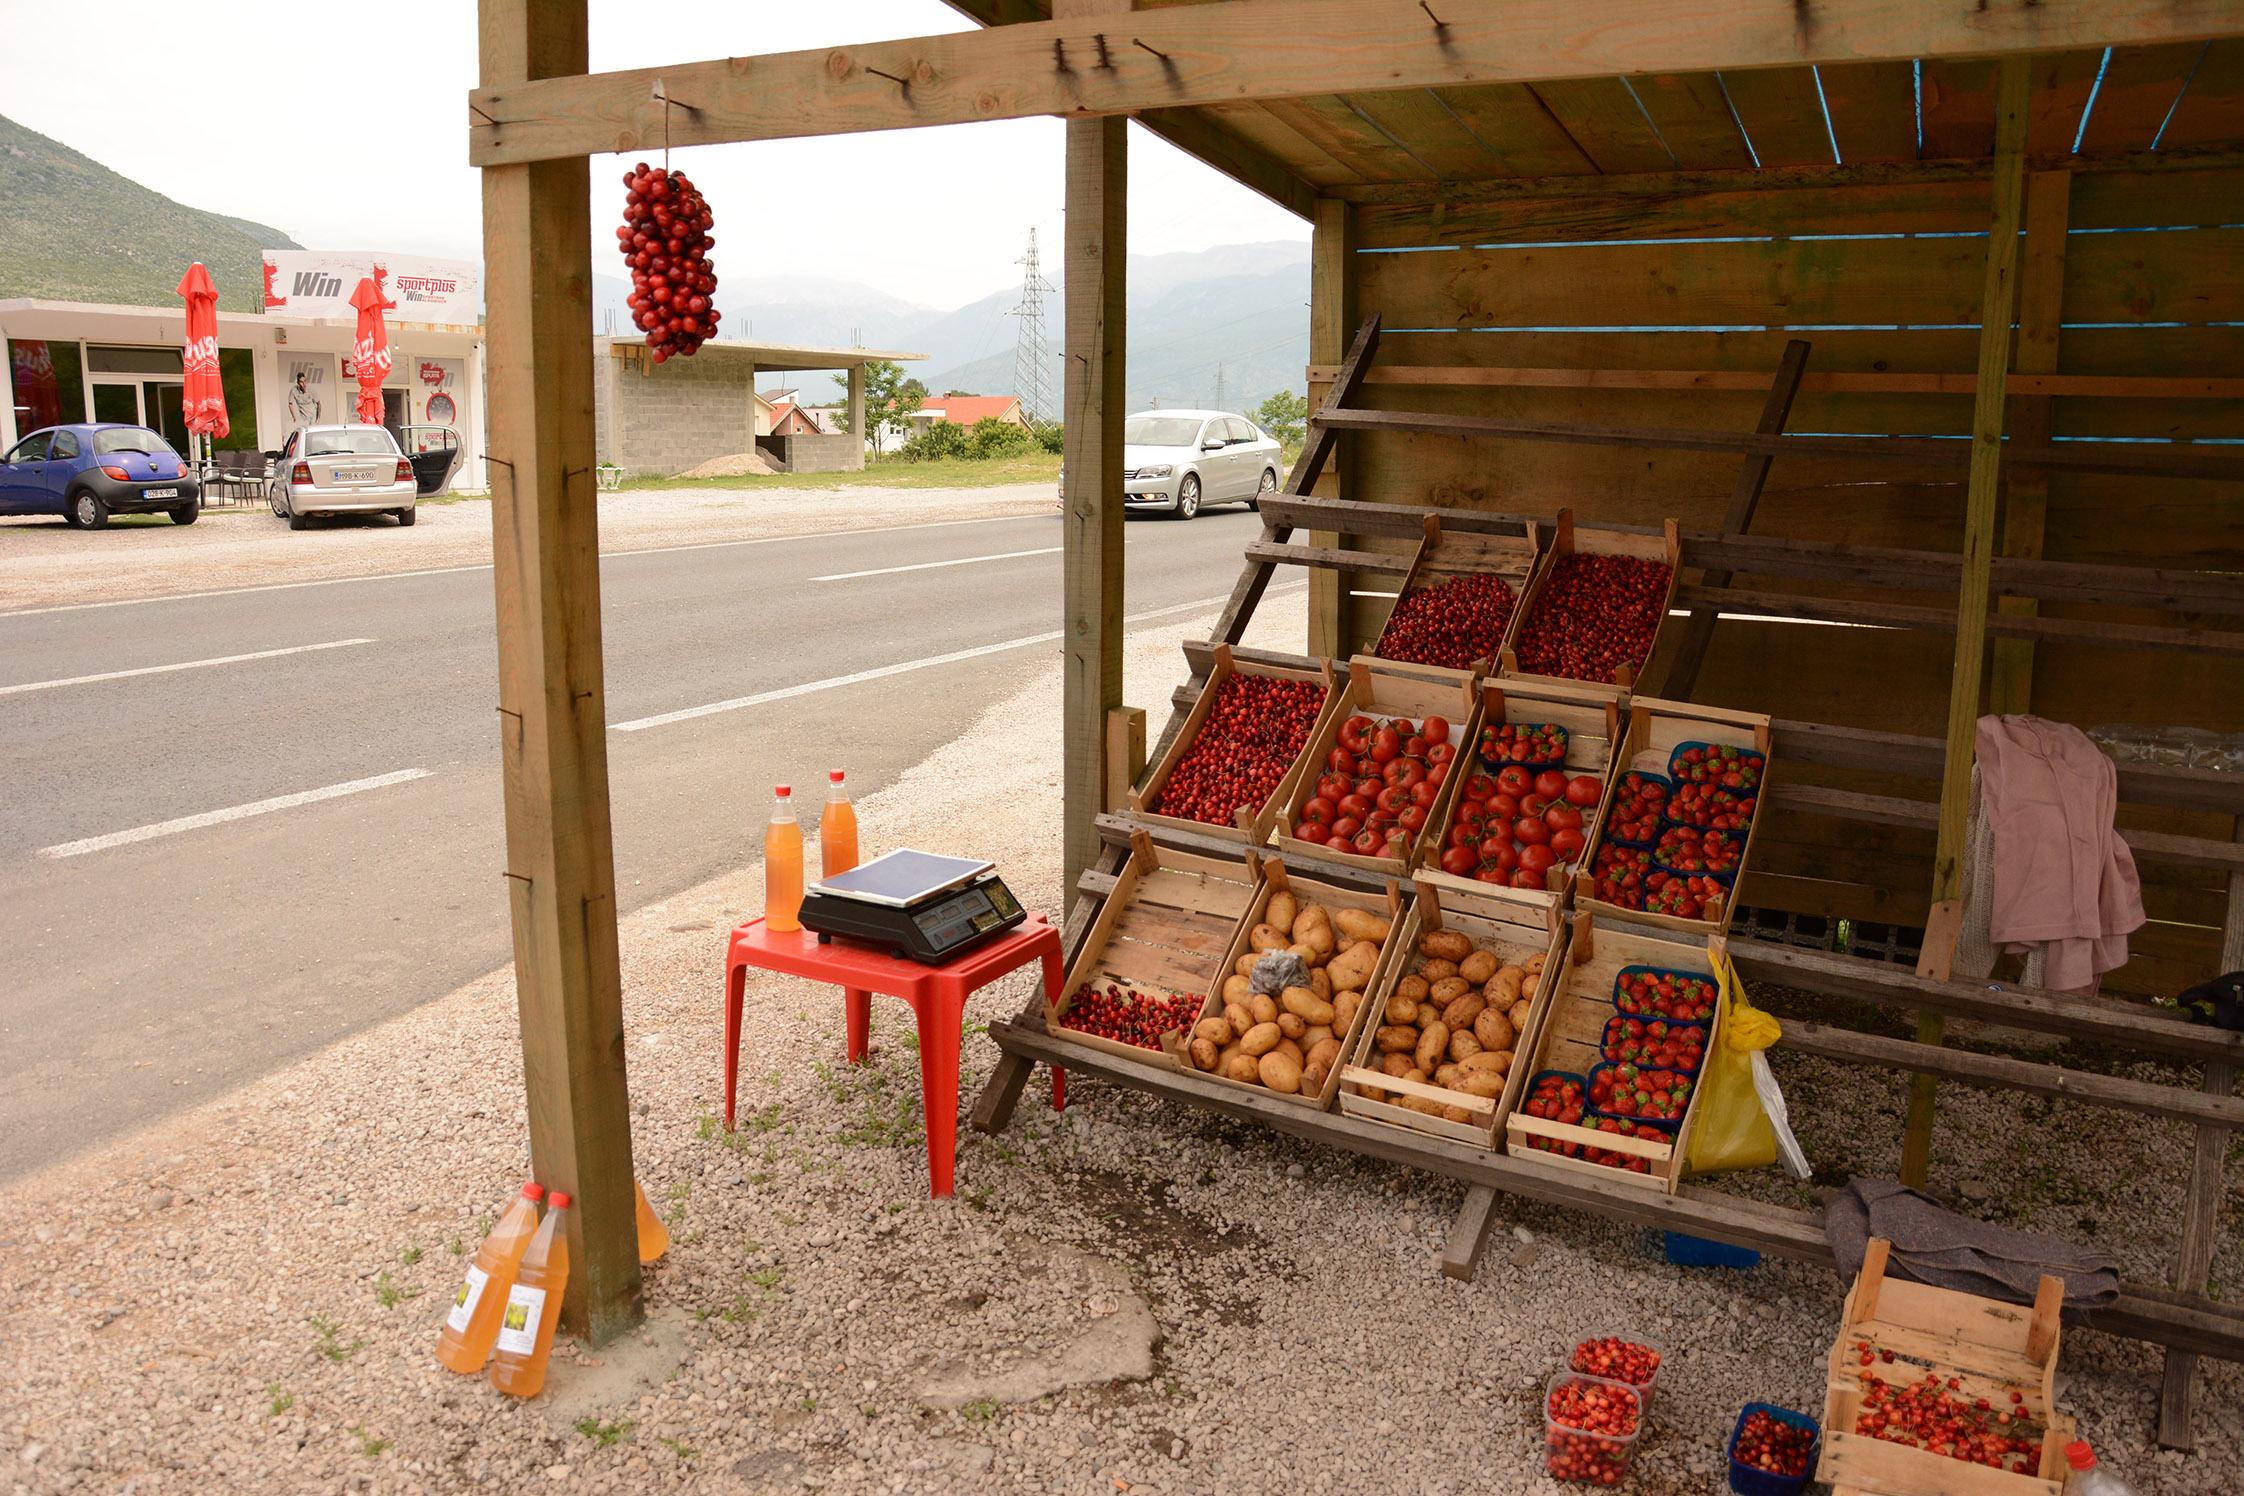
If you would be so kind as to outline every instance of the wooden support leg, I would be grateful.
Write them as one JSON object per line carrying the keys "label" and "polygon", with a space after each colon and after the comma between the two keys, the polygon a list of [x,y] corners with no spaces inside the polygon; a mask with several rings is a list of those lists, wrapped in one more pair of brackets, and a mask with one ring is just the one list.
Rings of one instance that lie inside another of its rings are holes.
{"label": "wooden support leg", "polygon": [[1446,1276],[1463,1281],[1472,1280],[1483,1251],[1498,1197],[1494,1187],[1474,1183],[1468,1187],[1465,1197],[1455,1218],[1442,1255],[1441,1268]]}
{"label": "wooden support leg", "polygon": [[1001,1051],[999,1060],[977,1101],[971,1124],[977,1132],[995,1135],[1007,1127],[1032,1069],[1030,1061],[1008,1051]]}

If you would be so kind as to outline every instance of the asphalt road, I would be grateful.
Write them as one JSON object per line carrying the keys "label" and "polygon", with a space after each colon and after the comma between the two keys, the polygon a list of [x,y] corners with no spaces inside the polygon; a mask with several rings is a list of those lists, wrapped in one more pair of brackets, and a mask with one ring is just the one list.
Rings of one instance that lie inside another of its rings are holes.
{"label": "asphalt road", "polygon": [[[172,1113],[459,986],[508,960],[490,570],[473,569],[0,616],[0,741],[7,753],[0,833],[0,1179],[11,1178]],[[844,766],[859,797],[883,787],[1058,651],[1061,532],[1055,515],[620,554],[602,561],[612,793],[619,901],[627,911],[741,865],[759,839],[772,783],[790,780],[814,817],[828,767]],[[1183,618],[1228,594],[1255,519],[1235,511],[1127,527],[1127,611]]]}

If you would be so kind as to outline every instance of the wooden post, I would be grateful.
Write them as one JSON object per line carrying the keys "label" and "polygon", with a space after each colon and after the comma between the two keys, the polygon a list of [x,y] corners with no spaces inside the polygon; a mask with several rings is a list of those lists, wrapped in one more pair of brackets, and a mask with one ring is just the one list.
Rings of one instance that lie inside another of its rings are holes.
{"label": "wooden post", "polygon": [[1121,426],[1124,413],[1127,145],[1124,117],[1068,120],[1066,142],[1064,465],[1066,504],[1064,519],[1063,898],[1072,898],[1080,874],[1100,852],[1094,819],[1105,804],[1106,714],[1121,705],[1124,576]]}
{"label": "wooden post", "polygon": [[[2025,236],[2021,250],[2014,371],[2023,375],[2058,373],[2071,172],[2055,170],[2032,173],[2027,182],[2024,212]],[[2001,555],[2006,558],[2039,558],[2042,549],[2051,475],[2047,470],[2021,469],[2008,480],[2003,497]],[[1993,643],[1988,710],[2006,714],[2026,712],[2031,704],[2034,646],[2030,639],[2000,638]],[[2022,444],[2047,445],[2053,434],[2053,398],[2026,395],[2013,401],[2009,419],[2012,438]],[[2031,616],[2039,610],[2034,599],[2003,597],[1995,605],[2001,614]]]}
{"label": "wooden post", "polygon": [[866,429],[866,367],[860,362],[850,366],[847,372],[847,415],[848,429],[858,440],[857,458],[851,465],[852,470],[862,469],[865,462],[865,450],[870,434]]}
{"label": "wooden post", "polygon": [[[1310,338],[1310,362],[1333,366],[1341,362],[1356,331],[1354,257],[1356,225],[1355,205],[1337,198],[1318,198],[1313,218]],[[1328,568],[1310,569],[1307,654],[1341,659],[1347,651],[1343,641],[1353,636],[1348,592],[1353,580],[1348,574]],[[1346,449],[1318,480],[1313,491],[1320,497],[1345,497],[1354,489],[1346,476],[1349,453]],[[1337,532],[1311,531],[1311,544],[1331,548],[1340,544]],[[1323,404],[1325,389],[1313,384],[1306,395],[1312,414]]]}
{"label": "wooden post", "polygon": [[[576,1197],[568,1219],[572,1265],[562,1322],[597,1346],[641,1320],[632,1152],[625,1069],[607,771],[594,455],[588,163],[579,158],[483,170],[489,430],[506,851],[532,1162],[538,1180]],[[480,0],[481,77],[484,88],[583,72],[587,64],[586,0]]]}
{"label": "wooden post", "polygon": [[1104,812],[1118,813],[1127,809],[1129,794],[1146,765],[1147,715],[1145,709],[1124,706],[1111,709],[1107,715]]}
{"label": "wooden post", "polygon": [[[1961,899],[1961,859],[1968,832],[1970,782],[1981,701],[1988,606],[2018,262],[2031,59],[2007,57],[2000,67],[1996,103],[1997,135],[1991,187],[1993,212],[1980,310],[1981,325],[1958,608],[1957,639],[1952,672],[1932,898],[1935,913]],[[1912,1080],[1900,1171],[1904,1184],[1922,1186],[1929,1168],[1935,1085],[1927,1075]],[[1938,1014],[1919,1015],[1918,1042],[1938,1045],[1944,1037],[1945,1019]]]}

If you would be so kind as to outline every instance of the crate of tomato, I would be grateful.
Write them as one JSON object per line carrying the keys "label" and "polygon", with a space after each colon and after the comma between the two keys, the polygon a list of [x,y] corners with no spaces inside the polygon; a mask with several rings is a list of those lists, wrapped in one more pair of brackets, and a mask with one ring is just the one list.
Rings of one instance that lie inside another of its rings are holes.
{"label": "crate of tomato", "polygon": [[1469,750],[1476,703],[1472,676],[1467,672],[1379,661],[1353,657],[1332,706],[1306,752],[1288,813],[1279,827],[1278,845],[1291,854],[1338,861],[1362,870],[1401,878],[1416,864],[1419,845],[1440,822],[1463,757]]}
{"label": "crate of tomato", "polygon": [[1047,1004],[1046,1028],[1054,1037],[1146,1063],[1168,1064],[1164,1036],[1188,1029],[1203,1011],[1209,993],[1219,991],[1226,953],[1257,894],[1261,859],[1243,848],[1236,859],[1202,856],[1159,847],[1142,827],[1132,833],[1132,849],[1064,979],[1060,1001]]}
{"label": "crate of tomato", "polygon": [[1436,886],[1451,889],[1494,884],[1527,893],[1533,901],[1556,906],[1596,844],[1611,791],[1609,783],[1621,718],[1613,697],[1570,685],[1485,681],[1480,688],[1479,715],[1469,754],[1461,754],[1463,777],[1447,803],[1446,816],[1421,851],[1422,876]]}
{"label": "crate of tomato", "polygon": [[1493,670],[1517,616],[1517,604],[1532,575],[1538,552],[1537,528],[1532,521],[1517,522],[1518,535],[1444,529],[1435,515],[1424,519],[1424,534],[1373,650],[1377,658],[1487,673]]}
{"label": "crate of tomato", "polygon": [[1576,877],[1576,898],[1579,905],[1678,931],[1720,931],[1727,927],[1736,891],[1748,864],[1769,762],[1770,726],[1767,716],[1640,697],[1630,704],[1628,730],[1619,755],[1611,805],[1588,863]]}
{"label": "crate of tomato", "polygon": [[1130,798],[1132,816],[1145,824],[1209,834],[1260,847],[1287,805],[1304,754],[1338,690],[1330,664],[1321,660],[1306,668],[1238,660],[1230,644],[1218,644],[1209,677],[1171,745]]}
{"label": "crate of tomato", "polygon": [[1633,690],[1654,650],[1674,598],[1680,551],[1679,531],[1671,518],[1657,534],[1578,528],[1569,509],[1559,512],[1550,544],[1519,607],[1519,618],[1501,658],[1501,674],[1509,679],[1582,682],[1619,696]]}
{"label": "crate of tomato", "polygon": [[1506,1150],[1515,1157],[1539,1165],[1673,1194],[1680,1181],[1694,1117],[1699,1065],[1720,1036],[1722,971],[1713,938],[1671,939],[1600,923],[1594,912],[1577,913],[1557,980],[1529,1048],[1520,1052],[1529,1077],[1505,1123]]}

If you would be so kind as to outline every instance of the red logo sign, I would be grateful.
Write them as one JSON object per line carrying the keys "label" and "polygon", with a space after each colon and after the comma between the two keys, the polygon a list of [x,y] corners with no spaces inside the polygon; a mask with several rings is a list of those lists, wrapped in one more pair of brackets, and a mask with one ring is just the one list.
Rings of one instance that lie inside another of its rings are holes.
{"label": "red logo sign", "polygon": [[440,363],[425,361],[420,365],[419,376],[423,383],[432,387],[441,387],[445,382],[445,371]]}

